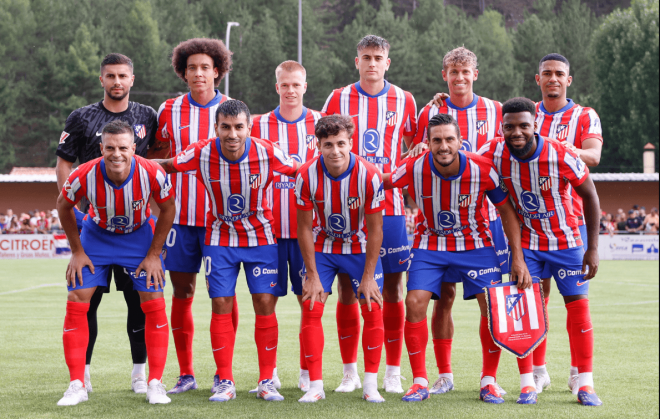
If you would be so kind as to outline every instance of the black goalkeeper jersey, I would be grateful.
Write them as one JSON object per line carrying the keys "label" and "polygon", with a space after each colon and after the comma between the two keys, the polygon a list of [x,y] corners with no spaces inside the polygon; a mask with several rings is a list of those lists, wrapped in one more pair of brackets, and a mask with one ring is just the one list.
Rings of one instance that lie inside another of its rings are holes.
{"label": "black goalkeeper jersey", "polygon": [[151,107],[134,102],[130,102],[126,112],[114,113],[107,110],[101,101],[75,110],[69,116],[66,121],[64,130],[61,135],[56,153],[61,158],[73,163],[78,159],[82,164],[101,156],[100,146],[102,129],[108,123],[117,119],[123,120],[133,127],[136,141],[136,154],[146,158],[147,149],[155,142],[155,134],[158,127],[157,112]]}

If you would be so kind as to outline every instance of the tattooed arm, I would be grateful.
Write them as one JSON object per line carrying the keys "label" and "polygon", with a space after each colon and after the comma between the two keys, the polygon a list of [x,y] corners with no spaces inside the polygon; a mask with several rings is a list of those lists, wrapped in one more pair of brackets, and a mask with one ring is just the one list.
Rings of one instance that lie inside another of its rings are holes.
{"label": "tattooed arm", "polygon": [[165,171],[165,172],[169,174],[172,173],[178,173],[179,171],[174,167],[173,162],[173,158],[169,158],[171,159],[155,159],[151,160],[153,161],[161,165],[161,166]]}

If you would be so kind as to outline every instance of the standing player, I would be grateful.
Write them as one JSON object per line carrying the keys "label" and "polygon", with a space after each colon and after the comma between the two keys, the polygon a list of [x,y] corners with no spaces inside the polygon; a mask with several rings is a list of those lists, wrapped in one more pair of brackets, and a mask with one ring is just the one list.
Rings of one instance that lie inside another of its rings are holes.
{"label": "standing player", "polygon": [[[231,53],[219,39],[194,38],[183,42],[173,49],[172,65],[177,75],[188,85],[190,93],[168,100],[161,105],[158,114],[158,130],[156,138],[155,150],[161,158],[172,157],[185,150],[189,145],[215,136],[215,117],[218,106],[229,99],[215,89],[231,67]],[[206,215],[209,205],[204,185],[194,174],[176,173],[172,178],[172,184],[175,191],[176,209],[174,224],[166,242],[166,261],[173,287],[171,316],[172,330],[180,371],[176,385],[170,390],[170,394],[180,393],[197,388],[193,365],[192,345],[194,334],[192,307],[196,284],[196,276],[200,269],[204,242]],[[238,316],[235,310],[234,328],[238,326]]]}
{"label": "standing player", "polygon": [[[100,146],[103,156],[81,165],[67,178],[57,202],[57,209],[72,250],[72,255],[66,274],[69,291],[63,333],[64,352],[71,379],[70,385],[58,405],[75,405],[88,399],[84,383],[84,359],[89,337],[87,314],[92,297],[97,287],[107,285],[107,275],[113,264],[129,271],[133,287],[139,294],[142,309],[145,314],[145,339],[149,363],[148,388],[146,392],[147,401],[152,404],[170,403],[161,380],[166,361],[169,335],[163,290],[165,284],[164,267],[160,253],[174,216],[171,186],[165,173],[157,164],[135,155],[134,127],[125,121],[117,120],[103,126]],[[79,237],[73,208],[85,195],[89,201],[90,209]],[[152,196],[161,210],[156,226],[150,216],[149,200]]]}
{"label": "standing player", "polygon": [[[580,106],[567,97],[567,89],[572,83],[569,61],[563,55],[552,53],[542,58],[539,64],[539,74],[535,75],[544,100],[536,105],[536,120],[539,135],[563,142],[590,168],[599,165],[603,141],[600,119],[596,112],[591,108]],[[550,386],[551,382],[546,366],[546,340],[533,352],[535,381],[539,392]],[[585,225],[582,200],[575,190],[570,188],[574,212],[577,217],[581,237],[586,251],[588,245],[588,236]],[[571,350],[571,364],[568,385],[574,395],[578,394],[578,371],[574,345],[569,331],[569,339]],[[542,274],[544,291],[547,306],[551,288],[550,270],[546,269]],[[570,318],[567,318],[567,330],[571,330]]]}
{"label": "standing player", "polygon": [[[251,134],[254,138],[266,139],[277,145],[287,154],[300,163],[310,161],[317,153],[317,140],[314,133],[315,125],[322,115],[303,106],[303,97],[307,88],[305,67],[295,61],[285,61],[276,68],[276,89],[280,98],[280,105],[274,110],[266,114],[254,118]],[[274,224],[278,247],[278,276],[277,297],[286,296],[288,280],[290,277],[292,290],[297,297],[302,309],[302,280],[305,274],[305,269],[297,238],[297,218],[294,193],[295,183],[285,175],[281,175],[271,184],[268,190],[269,203],[273,211]],[[305,391],[309,391],[309,374],[302,348],[302,339],[299,333],[300,349],[300,374],[298,387]],[[273,378],[277,388],[276,371]]]}
{"label": "standing player", "polygon": [[[523,249],[527,265],[532,276],[540,276],[545,268],[549,268],[564,299],[568,313],[570,328],[569,333],[578,370],[578,401],[584,405],[602,405],[593,390],[593,327],[590,316],[588,294],[589,280],[595,277],[598,267],[599,201],[594,184],[588,174],[588,169],[579,157],[564,143],[545,138],[535,133],[537,127],[534,120],[536,112],[535,104],[527,98],[514,98],[503,104],[503,138],[489,142],[479,153],[493,160],[516,205],[522,227]],[[577,217],[574,212],[569,191],[570,186],[582,198],[589,246],[584,250]]]}
{"label": "standing player", "polygon": [[278,325],[275,308],[277,302],[278,268],[277,244],[273,229],[273,219],[266,195],[275,172],[294,177],[299,164],[268,141],[249,137],[251,126],[250,111],[242,101],[228,100],[218,106],[215,117],[217,138],[201,141],[191,145],[173,159],[158,160],[169,173],[195,171],[197,179],[205,186],[211,203],[211,209],[207,216],[206,232],[203,253],[208,290],[212,301],[211,342],[217,368],[210,401],[224,402],[236,398],[232,367],[236,335],[233,327],[232,310],[235,298],[235,289],[241,263],[243,264],[256,316],[255,331],[260,373],[257,397],[270,401],[280,401],[284,399],[277,391],[272,379],[276,361],[278,341]]}
{"label": "standing player", "polygon": [[[484,207],[486,196],[497,205],[505,221],[504,226],[510,239],[513,257],[511,280],[517,282],[520,289],[530,288],[532,281],[524,262],[518,218],[506,192],[501,189],[499,177],[491,161],[470,152],[459,151],[463,142],[457,121],[450,115],[440,113],[428,120],[427,139],[430,149],[419,157],[409,159],[397,169],[394,175],[384,175],[385,188],[407,188],[411,196],[420,207],[420,217],[413,246],[413,254],[407,286],[405,339],[414,375],[414,384],[402,400],[412,402],[425,400],[429,395],[426,361],[426,347],[428,342],[427,307],[433,295],[441,295],[445,278],[450,274],[459,276],[464,285],[464,299],[477,299],[481,312],[480,331],[483,359],[480,399],[485,402],[498,404],[504,402],[495,383],[501,351],[494,342],[488,329],[488,312],[484,288],[502,281],[500,263],[494,248]],[[532,373],[532,360],[528,357],[518,360],[521,377],[521,394],[518,404],[533,404],[537,402]]]}
{"label": "standing player", "polygon": [[[442,75],[448,86],[450,96],[439,106],[433,104],[425,106],[419,114],[417,132],[413,141],[415,145],[426,143],[428,136],[427,128],[429,120],[436,114],[450,114],[457,122],[463,138],[461,151],[475,152],[501,132],[501,103],[473,94],[473,84],[478,78],[477,55],[462,46],[447,53],[443,59]],[[438,294],[440,299],[435,305],[432,322],[434,348],[440,377],[430,389],[430,394],[442,394],[454,389],[451,365],[451,354],[454,331],[454,327],[451,314],[456,292],[456,282],[461,282],[461,275],[451,270],[442,277],[442,292]],[[488,200],[488,217],[490,225],[491,238],[500,262],[502,273],[506,275],[509,271],[509,252],[500,217],[493,204]],[[423,145],[418,150],[424,150],[428,145]],[[410,156],[415,156],[415,151]]]}
{"label": "standing player", "polygon": [[365,369],[363,398],[369,402],[380,403],[385,401],[378,392],[377,377],[384,340],[381,288],[384,281],[379,253],[383,237],[382,202],[385,198],[379,170],[364,159],[352,153],[352,135],[355,128],[351,118],[339,115],[320,118],[315,131],[319,144],[320,156],[302,166],[296,180],[296,191],[298,214],[298,234],[300,246],[307,270],[307,277],[303,287],[303,302],[302,335],[304,351],[310,375],[310,390],[298,401],[311,403],[325,398],[322,377],[324,338],[321,320],[326,302],[336,275],[341,272],[349,276],[353,292],[359,299],[364,320],[363,346]]}
{"label": "standing player", "polygon": [[[388,56],[390,45],[385,39],[369,34],[358,43],[355,65],[360,75],[359,82],[334,90],[327,100],[322,112],[329,115],[338,114],[354,117],[357,126],[353,135],[353,152],[373,164],[383,173],[392,173],[401,159],[402,140],[410,145],[416,130],[416,105],[412,95],[385,80],[385,73],[391,64]],[[408,269],[410,253],[407,237],[403,197],[399,190],[386,191],[383,215],[383,228],[389,233],[384,236],[380,257],[385,275],[383,293],[383,312],[385,332],[386,372],[384,387],[387,392],[402,393],[400,369],[405,313],[403,298],[403,273]],[[338,283],[339,299],[337,306],[337,321],[340,349],[344,366],[344,378],[337,392],[350,392],[360,387],[356,364],[360,329],[359,310],[348,275],[340,274]]]}
{"label": "standing player", "polygon": [[[110,53],[101,62],[101,74],[99,78],[104,91],[104,100],[73,111],[68,117],[57,148],[57,162],[56,169],[58,190],[62,190],[75,162],[85,163],[101,156],[99,147],[103,128],[108,122],[119,119],[132,126],[135,134],[136,154],[142,157],[150,158],[157,128],[157,115],[152,107],[129,101],[129,93],[134,81],[133,64],[130,58],[122,54]],[[87,313],[89,333],[89,339],[86,353],[85,384],[87,391],[92,392],[90,372],[91,359],[98,332],[97,313],[103,294],[109,292],[111,277],[114,273],[117,290],[123,291],[128,310],[127,321],[127,332],[130,344],[133,363],[133,370],[131,376],[131,387],[137,393],[145,393],[147,389],[145,370],[147,356],[145,342],[145,316],[140,307],[140,300],[138,292],[133,290],[131,278],[120,266],[113,266],[108,272],[107,284],[98,286],[91,300]],[[87,212],[88,202],[84,195],[80,204],[82,212]]]}

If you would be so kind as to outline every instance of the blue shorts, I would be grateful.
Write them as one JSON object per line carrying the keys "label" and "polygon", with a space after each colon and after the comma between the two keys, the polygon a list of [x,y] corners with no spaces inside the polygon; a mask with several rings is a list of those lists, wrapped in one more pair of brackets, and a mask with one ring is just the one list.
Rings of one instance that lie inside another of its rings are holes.
{"label": "blue shorts", "polygon": [[241,262],[243,265],[249,289],[251,294],[260,294],[265,293],[278,296],[278,249],[277,244],[254,247],[242,247],[204,246],[203,251],[204,264],[208,290],[210,298],[225,297],[232,297],[236,295],[235,290]]}
{"label": "blue shorts", "polygon": [[[162,292],[162,287],[157,290],[152,286],[147,289],[146,272],[142,273],[139,278],[135,278],[135,271],[147,254],[153,238],[153,230],[151,224],[146,224],[129,234],[119,234],[110,232],[99,227],[89,219],[85,219],[80,239],[84,250],[94,266],[95,270],[93,275],[87,266],[82,269],[83,281],[82,287],[78,285],[74,288],[68,285],[68,291],[96,287],[108,287],[109,277],[113,264],[126,269],[133,282],[133,289],[137,291],[150,292]],[[162,270],[166,269],[161,256]]]}
{"label": "blue shorts", "polygon": [[410,249],[406,229],[406,223],[405,216],[383,216],[383,237],[382,246],[380,252],[380,260],[385,274],[404,272],[408,270],[410,263]]}
{"label": "blue shorts", "polygon": [[576,247],[571,249],[551,251],[542,251],[523,249],[526,264],[532,277],[540,277],[545,267],[550,270],[550,275],[554,276],[559,290],[562,296],[584,295],[588,295],[589,285],[589,281],[584,280],[585,275],[581,274],[583,261],[584,251],[583,247]]}
{"label": "blue shorts", "polygon": [[164,251],[166,266],[169,271],[180,272],[199,273],[202,261],[202,250],[204,246],[206,229],[205,227],[201,227],[173,224],[165,242],[165,247]]}
{"label": "blue shorts", "polygon": [[287,286],[289,278],[291,282],[291,289],[294,294],[300,296],[302,295],[302,282],[306,274],[306,270],[297,239],[278,239],[278,275],[277,296],[279,297],[287,295]]}
{"label": "blue shorts", "polygon": [[[579,227],[579,231],[581,238],[583,242],[583,248],[586,253],[588,246],[588,239],[586,225],[582,225],[580,226]],[[540,278],[543,279],[547,279],[552,277],[552,272],[549,264],[546,264],[543,270]],[[555,279],[557,278],[556,276]]]}
{"label": "blue shorts", "polygon": [[[361,282],[363,276],[366,259],[366,254],[329,254],[316,252],[315,257],[317,271],[324,290],[327,294],[331,292],[335,277],[339,273],[343,273],[349,275],[353,289],[357,297],[357,290]],[[379,258],[375,270],[374,277],[381,293],[384,280],[383,269]]]}
{"label": "blue shorts", "polygon": [[407,285],[408,291],[421,290],[428,291],[434,294],[435,299],[440,298],[442,282],[446,282],[444,277],[449,273],[454,274],[462,280],[465,300],[473,299],[478,294],[484,293],[484,287],[502,282],[502,276],[498,258],[493,246],[474,250],[456,252],[448,251],[435,251],[420,249],[413,249],[413,255]]}
{"label": "blue shorts", "polygon": [[510,251],[508,241],[503,230],[502,221],[499,216],[495,221],[490,221],[490,229],[493,240],[493,244],[500,263],[500,267],[502,271],[502,274],[510,274]]}

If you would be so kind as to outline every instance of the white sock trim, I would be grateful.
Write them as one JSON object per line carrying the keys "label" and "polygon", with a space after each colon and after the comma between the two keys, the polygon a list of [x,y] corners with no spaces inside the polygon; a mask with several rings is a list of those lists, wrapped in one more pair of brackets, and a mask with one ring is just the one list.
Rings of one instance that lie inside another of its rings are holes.
{"label": "white sock trim", "polygon": [[134,377],[138,375],[146,376],[146,363],[142,363],[144,364],[133,364],[132,377]]}
{"label": "white sock trim", "polygon": [[394,366],[386,365],[386,376],[397,375],[401,375],[401,370],[400,366]]}
{"label": "white sock trim", "polygon": [[376,373],[366,373],[365,371],[364,378],[364,387],[372,387],[372,385],[375,390],[377,387],[377,380],[378,374]]}
{"label": "white sock trim", "polygon": [[357,367],[357,363],[350,363],[348,364],[343,364],[343,370],[344,374],[351,373],[352,373],[355,375],[359,374],[358,373]]}
{"label": "white sock trim", "polygon": [[533,377],[533,373],[528,373],[524,374],[520,374],[520,382],[521,390],[527,387],[532,386],[530,387],[535,387],[535,383]]}
{"label": "white sock trim", "polygon": [[310,391],[317,391],[321,390],[322,391],[324,387],[323,382],[323,380],[318,380],[314,381],[311,381],[310,384]]}
{"label": "white sock trim", "polygon": [[593,373],[591,372],[587,372],[583,373],[579,373],[579,381],[578,388],[581,388],[585,386],[589,386],[593,388],[594,384],[593,379]]}
{"label": "white sock trim", "polygon": [[480,385],[482,389],[488,385],[496,383],[495,378],[491,376],[483,376],[481,379]]}
{"label": "white sock trim", "polygon": [[443,374],[439,374],[439,378],[447,378],[451,380],[453,384],[453,380],[454,378],[453,373],[441,373]]}
{"label": "white sock trim", "polygon": [[419,377],[415,377],[413,381],[413,384],[417,384],[422,386],[424,387],[428,387],[429,383],[427,379]]}

